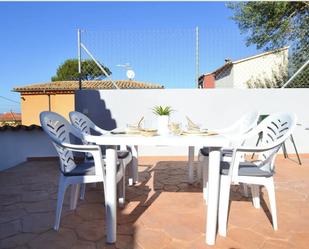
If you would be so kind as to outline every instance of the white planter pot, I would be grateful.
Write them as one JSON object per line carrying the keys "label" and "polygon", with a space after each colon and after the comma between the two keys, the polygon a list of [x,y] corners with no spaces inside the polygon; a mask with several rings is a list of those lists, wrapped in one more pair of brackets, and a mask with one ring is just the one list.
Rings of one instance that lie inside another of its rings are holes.
{"label": "white planter pot", "polygon": [[158,133],[160,135],[165,135],[169,133],[169,127],[168,129],[169,120],[169,116],[167,115],[161,115],[163,116],[158,116],[157,123],[158,121],[157,125]]}

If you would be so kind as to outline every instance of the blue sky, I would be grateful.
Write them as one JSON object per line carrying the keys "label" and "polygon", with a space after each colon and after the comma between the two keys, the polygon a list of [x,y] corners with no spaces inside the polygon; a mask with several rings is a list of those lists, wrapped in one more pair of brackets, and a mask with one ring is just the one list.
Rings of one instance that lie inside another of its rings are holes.
{"label": "blue sky", "polygon": [[[151,36],[147,36],[147,30],[171,30],[176,32],[174,38],[170,38],[168,31],[156,36],[158,38],[157,45],[161,42],[166,45],[165,49],[167,57],[163,59],[156,56],[152,59],[146,56],[142,49],[132,48],[135,43],[121,43],[119,38],[117,44],[121,49],[121,57],[116,56],[110,44],[103,46],[103,38],[92,38],[85,33],[85,43],[89,39],[88,44],[96,56],[112,69],[114,78],[125,78],[124,72],[114,64],[130,62],[136,72],[136,79],[162,83],[168,88],[194,88],[194,28],[199,25],[200,31],[200,73],[211,71],[223,64],[225,58],[239,59],[257,53],[255,47],[245,47],[244,36],[240,35],[237,25],[230,19],[232,12],[226,7],[224,2],[41,2],[14,2],[10,3],[0,2],[0,52],[1,56],[0,77],[0,95],[19,101],[19,93],[11,93],[12,87],[43,82],[48,82],[55,73],[58,66],[68,58],[76,58],[77,49],[76,32],[77,28],[99,32],[104,37],[105,31],[114,32],[127,35],[126,30],[134,30],[141,44],[148,44]],[[0,99],[0,113],[12,109],[18,111],[19,105]],[[156,47],[154,46],[148,56],[156,54]],[[109,42],[117,41],[117,34]],[[175,36],[180,42],[175,42]],[[183,63],[178,65],[176,61]],[[160,76],[156,77],[153,72]]]}

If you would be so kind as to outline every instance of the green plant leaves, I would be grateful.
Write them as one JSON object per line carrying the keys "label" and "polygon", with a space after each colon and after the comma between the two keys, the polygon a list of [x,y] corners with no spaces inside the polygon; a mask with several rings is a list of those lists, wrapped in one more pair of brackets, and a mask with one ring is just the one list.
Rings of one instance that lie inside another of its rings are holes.
{"label": "green plant leaves", "polygon": [[171,107],[169,106],[154,106],[152,109],[153,113],[160,116],[165,115],[170,115],[173,111]]}

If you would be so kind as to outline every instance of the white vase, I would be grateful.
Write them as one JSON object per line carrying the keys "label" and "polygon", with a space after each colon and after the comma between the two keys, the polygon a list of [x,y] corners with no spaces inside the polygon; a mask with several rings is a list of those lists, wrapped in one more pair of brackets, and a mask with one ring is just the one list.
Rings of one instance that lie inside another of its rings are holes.
{"label": "white vase", "polygon": [[158,116],[157,123],[158,121],[157,127],[159,136],[160,135],[165,135],[169,133],[169,127],[168,129],[169,120],[169,116],[167,115],[162,115]]}

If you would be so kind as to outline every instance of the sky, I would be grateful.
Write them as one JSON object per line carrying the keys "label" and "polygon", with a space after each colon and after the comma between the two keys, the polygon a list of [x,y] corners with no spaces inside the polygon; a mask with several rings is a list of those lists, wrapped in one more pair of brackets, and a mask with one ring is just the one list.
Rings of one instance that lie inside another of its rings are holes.
{"label": "sky", "polygon": [[[253,47],[245,47],[245,35],[241,35],[237,25],[231,18],[233,12],[226,7],[226,2],[0,2],[0,53],[1,57],[0,72],[0,96],[19,102],[20,98],[19,94],[11,91],[13,87],[36,83],[49,82],[51,77],[55,74],[58,66],[69,58],[77,58],[77,28],[83,29],[82,38],[83,43],[90,49],[94,56],[111,69],[113,73],[113,79],[126,79],[124,69],[115,65],[129,62],[136,74],[136,80],[162,84],[167,88],[192,88],[196,87],[194,80],[195,76],[195,27],[199,26],[199,74],[209,72],[223,65],[225,58],[237,59],[256,54],[257,50]],[[10,110],[19,111],[19,104],[0,98],[0,113]],[[83,52],[83,58],[87,60],[87,56]]]}

